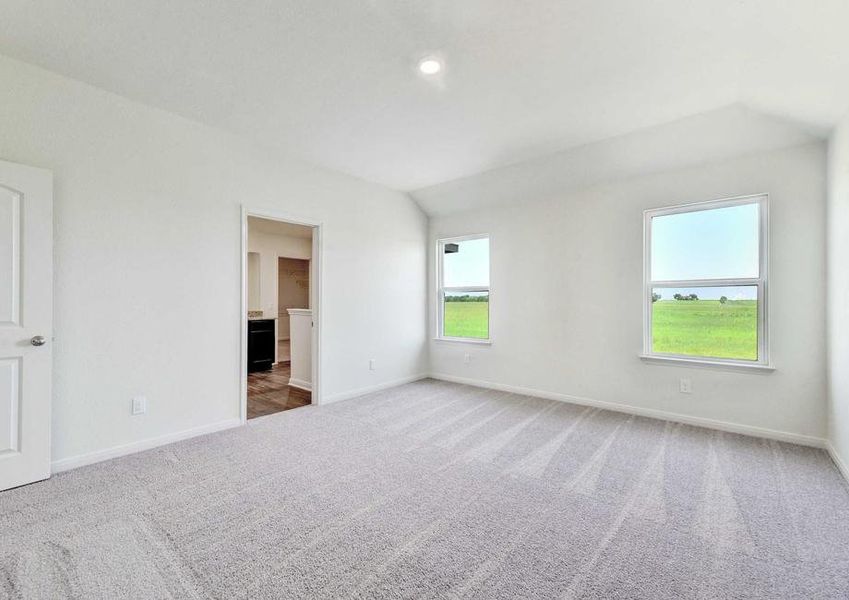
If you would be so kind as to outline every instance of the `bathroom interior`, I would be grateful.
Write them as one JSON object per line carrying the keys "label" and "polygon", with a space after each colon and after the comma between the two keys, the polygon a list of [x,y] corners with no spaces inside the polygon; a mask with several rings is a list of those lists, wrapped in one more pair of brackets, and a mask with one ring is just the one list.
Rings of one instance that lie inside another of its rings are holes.
{"label": "bathroom interior", "polygon": [[248,217],[247,274],[248,341],[247,346],[247,418],[251,419],[308,405],[312,399],[312,346],[311,267],[313,244],[313,227],[252,216]]}

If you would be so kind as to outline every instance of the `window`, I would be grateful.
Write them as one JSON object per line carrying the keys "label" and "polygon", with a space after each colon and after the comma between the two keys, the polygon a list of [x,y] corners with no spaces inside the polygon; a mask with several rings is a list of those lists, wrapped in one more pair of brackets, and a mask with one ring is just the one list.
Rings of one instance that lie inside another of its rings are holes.
{"label": "window", "polygon": [[767,321],[767,250],[768,204],[766,195],[761,195],[645,211],[644,288],[645,323],[644,328],[644,357],[751,366],[768,366]]}
{"label": "window", "polygon": [[473,341],[488,341],[490,337],[489,310],[490,285],[489,280],[489,237],[480,235],[439,240],[437,244],[438,262],[438,339]]}

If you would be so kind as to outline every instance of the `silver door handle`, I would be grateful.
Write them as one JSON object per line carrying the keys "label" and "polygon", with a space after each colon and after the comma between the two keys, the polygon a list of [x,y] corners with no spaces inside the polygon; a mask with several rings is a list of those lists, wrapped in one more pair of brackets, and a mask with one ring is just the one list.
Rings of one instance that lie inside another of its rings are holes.
{"label": "silver door handle", "polygon": [[40,335],[38,335],[31,338],[31,344],[36,347],[44,345],[47,341],[45,337]]}

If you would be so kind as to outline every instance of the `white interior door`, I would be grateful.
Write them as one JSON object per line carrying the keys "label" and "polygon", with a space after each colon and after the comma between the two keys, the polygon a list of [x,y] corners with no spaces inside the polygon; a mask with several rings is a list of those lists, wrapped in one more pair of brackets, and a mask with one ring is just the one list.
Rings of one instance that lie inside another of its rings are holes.
{"label": "white interior door", "polygon": [[50,171],[0,161],[0,491],[50,477],[50,427],[52,352],[52,178]]}

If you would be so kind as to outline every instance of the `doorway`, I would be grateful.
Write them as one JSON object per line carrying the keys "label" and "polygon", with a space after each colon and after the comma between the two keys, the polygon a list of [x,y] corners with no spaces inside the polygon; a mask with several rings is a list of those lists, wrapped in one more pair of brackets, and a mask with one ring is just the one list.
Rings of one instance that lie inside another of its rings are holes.
{"label": "doorway", "polygon": [[242,222],[242,331],[241,372],[242,390],[240,408],[242,421],[318,403],[320,385],[319,353],[320,269],[320,224],[272,213],[244,208]]}

